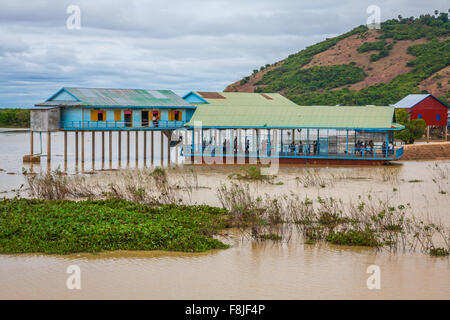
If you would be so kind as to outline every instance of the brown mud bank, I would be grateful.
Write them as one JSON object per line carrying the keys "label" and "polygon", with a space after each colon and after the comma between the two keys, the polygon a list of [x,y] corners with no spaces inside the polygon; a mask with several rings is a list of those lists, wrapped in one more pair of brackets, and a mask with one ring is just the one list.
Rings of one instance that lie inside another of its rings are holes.
{"label": "brown mud bank", "polygon": [[450,159],[450,142],[436,142],[436,143],[405,145],[404,148],[404,155],[399,160],[433,160]]}

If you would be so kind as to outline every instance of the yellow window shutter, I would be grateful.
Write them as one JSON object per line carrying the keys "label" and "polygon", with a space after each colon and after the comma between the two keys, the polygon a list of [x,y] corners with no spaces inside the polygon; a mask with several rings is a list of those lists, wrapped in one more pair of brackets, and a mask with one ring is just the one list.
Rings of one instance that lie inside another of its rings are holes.
{"label": "yellow window shutter", "polygon": [[121,121],[121,110],[115,110],[114,113],[114,120],[117,121]]}
{"label": "yellow window shutter", "polygon": [[91,110],[90,113],[90,121],[98,121],[98,111],[96,110]]}

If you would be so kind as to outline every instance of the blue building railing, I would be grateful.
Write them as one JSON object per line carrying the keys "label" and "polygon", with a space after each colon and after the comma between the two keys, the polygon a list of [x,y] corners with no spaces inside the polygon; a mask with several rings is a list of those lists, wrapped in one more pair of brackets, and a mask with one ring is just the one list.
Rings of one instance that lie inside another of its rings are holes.
{"label": "blue building railing", "polygon": [[380,147],[366,148],[359,148],[353,147],[348,153],[345,151],[341,153],[321,152],[320,149],[315,152],[299,146],[283,146],[262,148],[258,151],[252,150],[243,151],[242,149],[227,150],[223,145],[209,145],[205,146],[197,145],[183,145],[180,153],[184,156],[205,156],[218,157],[222,156],[251,157],[268,157],[291,158],[297,158],[302,159],[306,158],[325,159],[353,159],[376,160],[398,160],[403,154],[403,147],[388,149]]}
{"label": "blue building railing", "polygon": [[139,125],[135,122],[117,121],[60,121],[60,129],[63,130],[138,130],[161,129],[174,129],[181,128],[187,122],[183,121],[174,121],[158,120],[160,121],[139,122]]}

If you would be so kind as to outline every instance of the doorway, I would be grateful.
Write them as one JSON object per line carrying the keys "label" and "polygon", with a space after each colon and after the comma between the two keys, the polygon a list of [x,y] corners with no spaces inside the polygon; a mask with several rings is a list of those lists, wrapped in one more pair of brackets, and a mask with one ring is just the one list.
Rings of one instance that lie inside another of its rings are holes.
{"label": "doorway", "polygon": [[148,127],[149,125],[149,111],[142,111],[141,114],[141,125],[144,127]]}
{"label": "doorway", "polygon": [[132,127],[132,111],[124,111],[124,117],[125,123],[125,127]]}

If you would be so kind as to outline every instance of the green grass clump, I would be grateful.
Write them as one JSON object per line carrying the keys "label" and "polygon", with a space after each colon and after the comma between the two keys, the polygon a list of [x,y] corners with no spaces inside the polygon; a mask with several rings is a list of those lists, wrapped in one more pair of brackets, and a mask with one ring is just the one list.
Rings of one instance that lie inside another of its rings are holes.
{"label": "green grass clump", "polygon": [[274,178],[274,176],[270,175],[265,175],[261,173],[261,169],[260,167],[252,166],[247,166],[242,168],[240,173],[230,174],[228,177],[231,179],[236,178],[234,179],[243,180],[251,180],[255,181],[270,180]]}
{"label": "green grass clump", "polygon": [[377,240],[375,236],[372,232],[368,231],[349,230],[345,232],[338,232],[332,231],[328,234],[327,241],[333,244],[342,245],[358,246],[377,247],[381,245]]}
{"label": "green grass clump", "polygon": [[91,201],[45,200],[13,199],[0,200],[0,253],[32,253],[65,254],[81,252],[88,252],[95,253],[103,251],[126,250],[163,250],[189,252],[199,252],[213,249],[226,248],[229,246],[212,237],[217,231],[228,226],[228,212],[223,209],[207,206],[164,205],[159,207],[152,207],[119,199]]}
{"label": "green grass clump", "polygon": [[282,236],[272,233],[268,233],[270,234],[265,234],[259,235],[259,239],[263,240],[267,240],[278,241],[282,240]]}
{"label": "green grass clump", "polygon": [[444,248],[431,248],[429,254],[432,256],[446,256],[450,255],[450,252]]}

